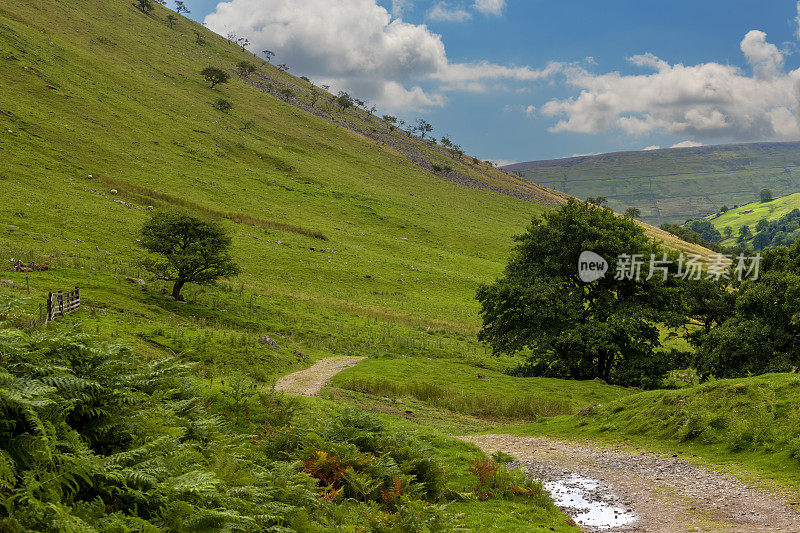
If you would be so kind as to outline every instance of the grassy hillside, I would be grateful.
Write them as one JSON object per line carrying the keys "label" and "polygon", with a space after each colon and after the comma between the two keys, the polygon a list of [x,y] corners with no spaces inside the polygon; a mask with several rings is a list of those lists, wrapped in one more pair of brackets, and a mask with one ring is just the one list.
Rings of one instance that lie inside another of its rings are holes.
{"label": "grassy hillside", "polygon": [[[513,239],[536,213],[564,199],[465,156],[455,160],[446,149],[397,130],[359,108],[341,112],[324,95],[312,106],[310,84],[276,68],[181,16],[172,30],[160,5],[148,16],[123,1],[57,3],[53,0],[33,6],[17,0],[0,6],[0,103],[0,179],[3,183],[1,213],[6,223],[0,241],[5,258],[51,264],[52,270],[30,274],[31,311],[47,292],[79,285],[100,329],[132,337],[147,347],[194,348],[198,359],[208,363],[221,345],[235,346],[245,359],[255,353],[273,360],[269,373],[283,371],[276,360],[296,360],[255,341],[264,334],[280,335],[289,347],[312,356],[345,350],[370,353],[430,346],[431,331],[445,339],[443,352],[475,349],[476,314],[475,287],[500,273]],[[124,280],[143,278],[136,238],[150,205],[157,209],[174,206],[223,221],[234,236],[234,253],[244,272],[234,281],[213,289],[189,289],[189,305],[163,302],[158,283],[142,287]],[[199,72],[209,64],[232,71],[231,82],[211,89]],[[24,273],[8,273],[1,290],[20,296]],[[233,72],[236,64],[244,59],[258,65],[257,72],[245,80]],[[280,87],[293,87],[289,103],[272,95]],[[219,111],[211,105],[222,97],[233,105],[229,113]]]}
{"label": "grassy hillside", "polygon": [[800,143],[759,143],[614,153],[515,164],[503,168],[531,181],[579,198],[606,196],[613,210],[620,212],[631,206],[641,210],[643,220],[657,226],[664,222],[683,223],[688,219],[716,212],[724,205],[744,204],[757,200],[761,188],[771,188],[776,195],[786,195],[800,191]]}
{"label": "grassy hillside", "polygon": [[800,207],[800,192],[777,198],[769,202],[763,203],[758,201],[739,206],[735,209],[731,209],[723,214],[714,214],[707,217],[712,223],[724,236],[726,227],[731,227],[732,236],[723,240],[722,244],[734,244],[739,233],[739,228],[745,225],[749,225],[755,234],[755,224],[763,218],[773,222],[795,209]]}
{"label": "grassy hillside", "polygon": [[[176,206],[223,220],[234,236],[235,254],[244,272],[228,290],[235,289],[251,309],[285,309],[288,314],[303,316],[299,308],[328,309],[320,328],[340,314],[416,327],[433,327],[466,334],[476,329],[474,287],[499,272],[512,239],[543,206],[484,189],[469,188],[425,171],[393,147],[373,141],[266,94],[234,75],[230,83],[211,90],[198,73],[208,64],[230,69],[241,59],[259,62],[252,55],[182,18],[171,31],[164,21],[165,9],[146,17],[128,4],[110,1],[61,3],[53,1],[35,7],[23,2],[5,3],[1,9],[2,128],[0,174],[3,184],[2,214],[7,223],[0,242],[8,258],[34,259],[54,265],[53,270],[31,276],[31,289],[37,299],[49,290],[81,284],[89,304],[108,309],[108,317],[150,317],[163,311],[147,294],[123,281],[125,277],[141,277],[135,232],[147,217],[146,206]],[[217,111],[211,104],[220,97],[234,104],[229,114]],[[273,77],[289,76],[260,61],[260,70]],[[200,31],[205,44],[198,44],[194,31]],[[6,276],[19,286],[22,276]],[[355,122],[359,113],[340,117]]]}

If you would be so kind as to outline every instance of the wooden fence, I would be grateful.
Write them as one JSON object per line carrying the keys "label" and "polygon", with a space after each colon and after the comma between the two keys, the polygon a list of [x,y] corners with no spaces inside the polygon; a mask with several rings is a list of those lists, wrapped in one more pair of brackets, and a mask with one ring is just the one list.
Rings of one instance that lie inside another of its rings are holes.
{"label": "wooden fence", "polygon": [[79,289],[77,286],[74,290],[63,292],[49,293],[47,298],[46,307],[40,304],[39,313],[39,324],[44,325],[57,318],[66,316],[77,311],[80,307],[80,294]]}

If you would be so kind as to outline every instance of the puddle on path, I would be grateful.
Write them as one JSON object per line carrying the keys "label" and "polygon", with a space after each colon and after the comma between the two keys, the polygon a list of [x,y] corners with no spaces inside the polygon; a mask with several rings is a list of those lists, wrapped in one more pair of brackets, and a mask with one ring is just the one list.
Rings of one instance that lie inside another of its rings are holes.
{"label": "puddle on path", "polygon": [[556,505],[575,520],[580,527],[591,531],[605,531],[629,525],[636,521],[637,516],[620,504],[617,498],[609,493],[607,488],[602,485],[600,481],[572,473],[560,478],[543,482],[544,487],[551,495]]}

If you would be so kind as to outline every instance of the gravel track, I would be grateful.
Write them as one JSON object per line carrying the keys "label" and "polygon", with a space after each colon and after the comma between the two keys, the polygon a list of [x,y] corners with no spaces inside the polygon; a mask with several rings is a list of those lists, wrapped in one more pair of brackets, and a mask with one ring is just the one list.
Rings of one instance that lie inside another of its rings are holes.
{"label": "gravel track", "polygon": [[633,524],[612,529],[584,529],[584,531],[617,531],[659,533],[698,531],[741,533],[770,532],[800,532],[800,495],[784,496],[773,494],[747,484],[731,476],[696,465],[677,456],[645,451],[639,451],[543,438],[502,435],[484,435],[460,438],[478,445],[487,455],[499,450],[517,457],[519,464],[544,480],[562,479],[574,473],[598,480],[606,493],[610,491],[617,502],[637,515],[638,520]]}

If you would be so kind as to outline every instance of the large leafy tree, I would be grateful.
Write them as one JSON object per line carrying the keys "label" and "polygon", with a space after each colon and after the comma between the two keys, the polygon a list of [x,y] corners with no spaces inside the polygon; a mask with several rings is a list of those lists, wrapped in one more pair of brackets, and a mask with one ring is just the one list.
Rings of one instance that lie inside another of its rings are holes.
{"label": "large leafy tree", "polygon": [[[483,323],[479,338],[491,345],[496,353],[528,352],[528,361],[519,369],[522,374],[581,379],[599,378],[616,383],[655,386],[676,360],[661,347],[658,323],[677,325],[684,319],[677,310],[680,299],[672,276],[665,281],[663,273],[659,272],[648,280],[651,253],[663,261],[662,251],[633,220],[617,216],[610,209],[586,202],[571,200],[565,205],[534,219],[527,231],[516,239],[518,243],[502,277],[492,284],[481,286],[477,292]],[[578,275],[578,258],[583,251],[593,251],[606,259],[610,265],[605,277],[589,283],[582,282]],[[620,254],[642,254],[643,263],[641,279],[615,279]]]}
{"label": "large leafy tree", "polygon": [[143,264],[156,278],[173,282],[172,296],[178,301],[183,286],[187,283],[207,284],[217,279],[234,275],[239,271],[230,254],[231,239],[219,223],[204,220],[182,212],[157,212],[146,222],[141,231],[141,245],[147,250],[161,257],[157,259],[150,258]]}

